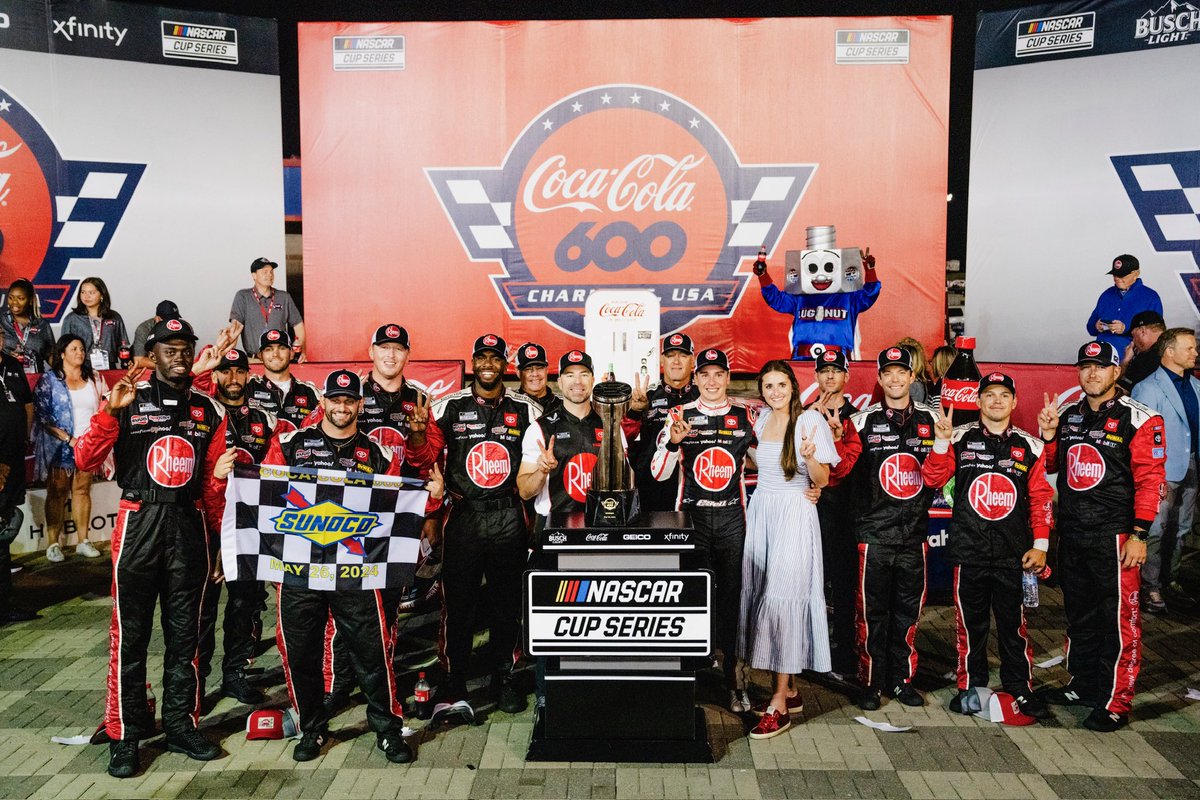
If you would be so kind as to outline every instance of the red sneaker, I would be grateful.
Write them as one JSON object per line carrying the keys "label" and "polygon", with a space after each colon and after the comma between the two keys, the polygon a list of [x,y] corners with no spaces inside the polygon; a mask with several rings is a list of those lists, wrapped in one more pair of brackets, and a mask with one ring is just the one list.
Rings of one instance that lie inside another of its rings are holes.
{"label": "red sneaker", "polygon": [[[797,715],[803,713],[804,704],[801,695],[799,693],[787,697],[786,701],[787,709],[789,715]],[[761,717],[765,715],[769,707],[769,700],[754,706],[751,710],[757,716]]]}
{"label": "red sneaker", "polygon": [[754,729],[750,732],[749,737],[753,739],[764,739],[771,738],[784,732],[790,728],[792,723],[787,715],[770,707],[762,717]]}

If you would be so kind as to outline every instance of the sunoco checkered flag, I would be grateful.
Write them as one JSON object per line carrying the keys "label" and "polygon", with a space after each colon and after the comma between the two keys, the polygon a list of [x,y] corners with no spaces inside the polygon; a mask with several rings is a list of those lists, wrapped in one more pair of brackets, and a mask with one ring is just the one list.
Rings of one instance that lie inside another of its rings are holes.
{"label": "sunoco checkered flag", "polygon": [[410,479],[324,470],[238,464],[229,478],[221,533],[223,567],[227,580],[262,580],[330,591],[379,589],[412,585],[428,492]]}

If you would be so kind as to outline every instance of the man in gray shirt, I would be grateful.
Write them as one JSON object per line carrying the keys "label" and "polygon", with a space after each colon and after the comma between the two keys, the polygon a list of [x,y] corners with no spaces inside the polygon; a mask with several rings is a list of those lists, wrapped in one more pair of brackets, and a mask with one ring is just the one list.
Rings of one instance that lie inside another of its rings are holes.
{"label": "man in gray shirt", "polygon": [[304,352],[305,334],[304,325],[299,309],[286,291],[275,289],[273,285],[277,263],[263,257],[253,260],[250,266],[254,284],[252,288],[239,290],[235,295],[230,313],[230,320],[243,323],[242,340],[244,349],[248,352],[257,352],[257,347],[264,332],[272,329],[293,331],[294,347],[299,354]]}

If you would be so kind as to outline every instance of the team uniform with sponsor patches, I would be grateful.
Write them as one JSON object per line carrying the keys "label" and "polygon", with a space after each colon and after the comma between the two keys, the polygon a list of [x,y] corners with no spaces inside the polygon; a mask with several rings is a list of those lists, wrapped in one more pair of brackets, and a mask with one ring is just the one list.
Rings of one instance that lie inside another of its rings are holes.
{"label": "team uniform with sponsor patches", "polygon": [[552,513],[584,511],[586,506],[586,494],[590,485],[603,432],[603,421],[593,409],[582,419],[563,408],[544,414],[526,431],[522,441],[522,461],[532,464],[537,462],[541,449],[554,437],[554,454],[558,465],[549,475],[540,493],[536,496],[534,507],[542,522]]}
{"label": "team uniform with sponsor patches", "polygon": [[300,379],[293,376],[286,389],[265,376],[252,376],[246,381],[245,396],[249,405],[269,413],[291,424],[294,429],[300,427],[308,416],[320,407],[320,392],[314,384]]}
{"label": "team uniform with sponsor patches", "polygon": [[[367,702],[367,721],[375,733],[401,733],[403,712],[397,692],[391,658],[393,640],[381,590],[322,591],[294,585],[277,585],[278,628],[277,639],[291,700],[298,714],[302,732],[326,731],[330,715],[324,705],[325,680],[331,667],[328,627],[335,629],[340,647],[344,647]],[[362,430],[346,440],[331,439],[317,425],[288,433],[273,441],[262,463],[373,474],[400,475],[402,463],[390,449],[371,440]]]}
{"label": "team uniform with sponsor patches", "polygon": [[724,653],[724,670],[727,688],[735,688],[737,629],[742,583],[742,562],[746,528],[743,464],[746,454],[757,442],[749,409],[729,404],[713,407],[698,399],[679,407],[683,418],[693,426],[684,440],[672,450],[669,426],[664,426],[658,436],[651,470],[655,480],[669,481],[678,463],[683,471],[676,508],[688,512],[696,532],[697,551],[714,574],[717,615],[715,644]]}
{"label": "team uniform with sponsor patches", "polygon": [[987,646],[991,614],[995,616],[1000,663],[1000,678],[1003,690],[1020,697],[1031,690],[1033,655],[1024,617],[1021,564],[1024,553],[1031,548],[1048,549],[1053,491],[1047,480],[1042,440],[1014,427],[996,436],[977,422],[955,428],[947,450],[930,454],[921,468],[925,485],[938,489],[955,477],[954,510],[946,546],[947,558],[954,567],[954,595],[956,611],[957,677],[959,690],[988,686]]}
{"label": "team uniform with sponsor patches", "polygon": [[208,535],[218,536],[225,481],[213,478],[215,464],[224,451],[226,420],[219,403],[186,385],[180,391],[154,377],[138,384],[132,404],[113,413],[98,412],[75,448],[77,468],[95,472],[111,450],[115,454],[116,478],[122,494],[112,538],[113,576],[113,606],[105,726],[111,740],[135,740],[153,735],[154,723],[146,711],[146,660],[156,600],[161,597],[164,639],[163,726],[168,734],[178,736],[196,728],[200,713],[200,679],[197,659],[199,620],[211,567]]}
{"label": "team uniform with sponsor patches", "polygon": [[561,397],[547,388],[546,392],[540,397],[536,397],[525,392],[519,389],[515,390],[514,394],[527,398],[537,406],[537,416],[548,413],[562,408],[563,402]]}
{"label": "team uniform with sponsor patches", "polygon": [[862,451],[851,475],[851,517],[854,521],[859,560],[856,614],[860,682],[869,690],[910,684],[917,668],[916,633],[926,594],[927,517],[933,493],[922,481],[921,466],[934,445],[933,430],[937,415],[934,407],[914,402],[901,411],[876,403],[850,417],[862,441]]}
{"label": "team uniform with sponsor patches", "polygon": [[657,444],[657,437],[667,420],[667,415],[671,408],[693,402],[699,398],[699,390],[691,380],[684,387],[677,389],[664,382],[649,393],[647,409],[639,416],[630,411],[622,422],[623,429],[630,442],[629,459],[634,472],[640,507],[643,512],[675,510],[678,499],[679,487],[678,480],[656,481],[651,472],[651,465]]}
{"label": "team uniform with sponsor patches", "polygon": [[503,391],[497,399],[480,398],[471,387],[442,398],[433,409],[446,441],[445,481],[452,505],[444,528],[442,577],[444,596],[441,634],[443,667],[454,681],[464,681],[472,643],[481,582],[486,578],[485,607],[490,609],[490,663],[495,669],[509,671],[516,662],[521,618],[522,579],[527,559],[527,531],[516,483],[523,439],[539,414],[538,406],[526,396]]}
{"label": "team uniform with sponsor patches", "polygon": [[1066,666],[1072,676],[1071,689],[1084,697],[1097,697],[1099,706],[1114,714],[1127,714],[1130,708],[1141,659],[1140,569],[1120,567],[1121,551],[1135,523],[1148,531],[1155,518],[1165,482],[1165,444],[1162,418],[1148,407],[1126,396],[1117,396],[1093,412],[1085,399],[1059,409],[1060,423],[1055,440],[1047,444],[1046,460],[1057,465],[1059,500],[1058,522],[1059,538],[1058,566],[1067,619]]}

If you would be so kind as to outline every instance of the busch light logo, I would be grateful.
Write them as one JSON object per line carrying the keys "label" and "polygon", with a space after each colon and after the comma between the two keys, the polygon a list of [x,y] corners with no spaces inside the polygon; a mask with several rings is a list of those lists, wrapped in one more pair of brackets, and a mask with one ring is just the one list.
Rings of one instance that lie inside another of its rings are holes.
{"label": "busch light logo", "polygon": [[773,250],[816,168],[814,164],[742,165],[725,135],[698,109],[673,94],[645,86],[609,85],[590,88],[558,100],[532,119],[514,141],[501,166],[428,168],[427,174],[471,261],[499,261],[505,271],[492,279],[512,318],[543,318],[566,332],[583,336],[585,300],[592,289],[652,289],[660,296],[663,328],[679,329],[700,316],[729,317],[746,287],[747,276],[735,273],[743,258],[756,257],[760,246]]}
{"label": "busch light logo", "polygon": [[78,280],[63,278],[72,259],[98,259],[103,258],[145,169],[145,165],[91,161],[69,161],[63,157],[37,119],[0,86],[0,285],[7,286],[18,277],[31,276],[40,300],[42,313],[48,320],[59,321]]}
{"label": "busch light logo", "polygon": [[1135,22],[1135,38],[1144,40],[1147,45],[1163,44],[1186,41],[1190,34],[1200,31],[1200,9],[1190,3],[1176,0],[1168,0],[1157,8],[1145,11]]}
{"label": "busch light logo", "polygon": [[[1200,150],[1116,156],[1110,157],[1153,248],[1158,252],[1185,251],[1200,265]],[[1188,271],[1178,273],[1196,309],[1200,313],[1200,271]]]}

